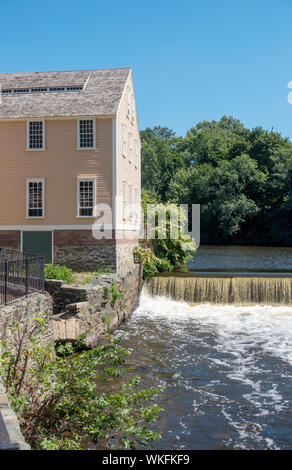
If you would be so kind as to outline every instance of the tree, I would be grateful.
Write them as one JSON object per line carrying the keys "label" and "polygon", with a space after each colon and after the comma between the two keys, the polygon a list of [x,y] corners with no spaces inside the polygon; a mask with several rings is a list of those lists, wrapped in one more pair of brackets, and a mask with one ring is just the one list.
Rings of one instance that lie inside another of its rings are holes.
{"label": "tree", "polygon": [[289,215],[292,181],[292,143],[277,133],[266,131],[259,126],[249,131],[239,120],[224,116],[218,121],[204,121],[191,128],[184,137],[175,137],[172,132],[163,131],[159,126],[151,130],[147,128],[147,135],[142,141],[142,157],[143,187],[153,191],[162,202],[171,201],[176,203],[201,204],[201,243],[225,243],[273,245],[279,243],[279,233],[286,233],[281,239],[286,241],[290,239],[286,232],[284,214]]}

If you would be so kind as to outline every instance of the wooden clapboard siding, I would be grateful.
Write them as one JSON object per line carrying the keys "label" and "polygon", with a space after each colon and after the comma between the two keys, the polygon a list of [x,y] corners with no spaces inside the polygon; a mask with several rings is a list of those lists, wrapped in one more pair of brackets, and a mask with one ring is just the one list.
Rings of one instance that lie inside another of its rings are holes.
{"label": "wooden clapboard siding", "polygon": [[[112,205],[112,118],[100,118],[96,120],[96,140],[97,144],[95,150],[77,150],[77,118],[60,120],[46,120],[46,147],[45,151],[26,151],[26,121],[20,121],[0,122],[0,226],[23,225],[54,225],[91,224],[93,219],[77,218],[77,177],[96,177],[96,196],[97,202]],[[45,219],[26,219],[26,179],[34,177],[44,177],[46,181],[45,186],[46,196]]]}
{"label": "wooden clapboard siding", "polygon": [[[127,198],[129,201],[129,185],[133,185],[133,203],[135,203],[135,189],[138,189],[138,203],[140,203],[141,191],[141,160],[140,156],[141,152],[141,146],[136,106],[136,102],[134,98],[135,111],[134,112],[134,122],[132,122],[131,114],[128,118],[128,86],[135,99],[135,97],[132,73],[131,71],[128,78],[120,104],[117,117],[117,193],[122,201],[123,195],[123,182],[127,182]],[[124,220],[121,206],[118,215],[118,225],[123,224],[136,226],[137,224],[134,218],[131,222],[129,219]],[[127,157],[123,156],[123,123],[126,127],[127,131]],[[133,134],[133,149],[132,162],[129,161],[129,133]],[[136,167],[135,158],[135,141],[138,141],[138,164]]]}

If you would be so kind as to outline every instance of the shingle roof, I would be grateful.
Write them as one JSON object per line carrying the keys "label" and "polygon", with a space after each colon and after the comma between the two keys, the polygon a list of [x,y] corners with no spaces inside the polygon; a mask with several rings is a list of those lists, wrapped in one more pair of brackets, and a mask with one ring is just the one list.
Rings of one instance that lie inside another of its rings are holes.
{"label": "shingle roof", "polygon": [[0,74],[0,85],[2,90],[31,88],[62,87],[73,87],[86,85],[82,91],[51,92],[10,94],[0,94],[0,119],[18,118],[61,117],[79,116],[112,115],[116,114],[118,106],[131,68],[117,69],[53,72],[16,73],[8,74]]}

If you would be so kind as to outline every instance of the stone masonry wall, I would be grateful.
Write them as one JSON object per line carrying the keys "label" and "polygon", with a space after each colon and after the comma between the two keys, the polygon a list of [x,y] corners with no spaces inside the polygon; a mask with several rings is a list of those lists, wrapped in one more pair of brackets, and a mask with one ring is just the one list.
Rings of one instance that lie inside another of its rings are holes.
{"label": "stone masonry wall", "polygon": [[115,274],[111,274],[99,276],[97,280],[86,286],[70,286],[60,281],[50,280],[46,280],[46,288],[52,296],[54,301],[54,322],[53,320],[55,340],[58,342],[75,341],[81,333],[87,333],[86,346],[89,348],[96,346],[104,334],[111,331],[125,321],[135,308],[138,302],[142,281],[140,270],[137,266],[134,272],[130,271],[123,276],[119,276]]}
{"label": "stone masonry wall", "polygon": [[[45,313],[51,315],[53,310],[52,301],[52,297],[46,292],[35,294],[23,299],[21,299],[5,306],[0,307],[0,336],[9,338],[11,334],[8,328],[15,322],[21,325],[26,325],[29,327],[34,322],[34,318],[38,316],[42,313]],[[49,321],[49,327],[46,339],[47,343],[53,340],[53,331]]]}
{"label": "stone masonry wall", "polygon": [[72,246],[62,247],[54,246],[54,263],[57,264],[64,265],[76,271],[89,271],[104,267],[116,268],[116,248],[112,245],[105,245],[101,246]]}
{"label": "stone masonry wall", "polygon": [[137,243],[125,243],[111,244],[109,243],[104,245],[86,246],[82,245],[78,246],[54,246],[54,263],[57,264],[64,265],[76,271],[89,271],[104,267],[109,267],[116,271],[119,275],[123,275],[130,271],[134,271],[138,269],[134,263],[133,250]]}
{"label": "stone masonry wall", "polygon": [[121,275],[125,275],[129,270],[136,275],[139,271],[139,265],[134,263],[134,256],[133,251],[137,243],[127,243],[123,244],[118,244],[116,248],[116,268],[117,272]]}

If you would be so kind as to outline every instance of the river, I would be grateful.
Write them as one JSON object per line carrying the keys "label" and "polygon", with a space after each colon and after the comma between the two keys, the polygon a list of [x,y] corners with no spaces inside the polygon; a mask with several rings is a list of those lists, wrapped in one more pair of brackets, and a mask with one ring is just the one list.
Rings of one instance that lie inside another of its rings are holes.
{"label": "river", "polygon": [[292,411],[291,407],[292,389],[292,307],[259,305],[247,306],[201,304],[193,306],[164,297],[153,297],[143,288],[139,306],[129,320],[116,334],[125,334],[124,345],[134,350],[130,360],[146,386],[163,383],[166,387],[159,401],[165,409],[155,428],[163,433],[163,439],[154,444],[154,449],[292,449]]}

